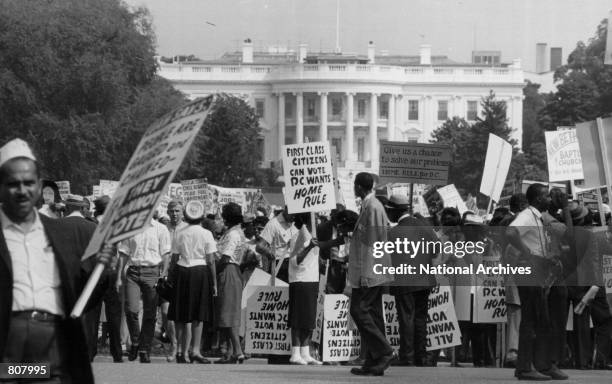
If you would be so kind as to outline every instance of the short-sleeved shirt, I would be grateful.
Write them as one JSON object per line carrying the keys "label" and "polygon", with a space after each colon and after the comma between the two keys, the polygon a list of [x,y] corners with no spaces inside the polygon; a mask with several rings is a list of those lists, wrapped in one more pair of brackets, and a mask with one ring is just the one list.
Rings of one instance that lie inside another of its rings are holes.
{"label": "short-sleeved shirt", "polygon": [[176,240],[178,232],[188,226],[187,222],[181,221],[175,226],[168,224],[167,228],[168,228],[170,234],[171,240],[171,253],[174,254],[178,253],[176,250]]}
{"label": "short-sleeved shirt", "polygon": [[211,232],[199,225],[188,225],[180,229],[177,233],[175,251],[180,255],[177,265],[185,267],[191,267],[203,265],[207,265],[206,256],[217,251],[215,240]]}
{"label": "short-sleeved shirt", "polygon": [[281,213],[268,222],[262,231],[260,237],[268,243],[272,249],[277,260],[281,260],[289,256],[290,250],[290,241],[297,233],[297,229],[293,224],[286,221]]}
{"label": "short-sleeved shirt", "polygon": [[311,249],[300,264],[297,263],[297,255],[309,244],[312,237],[306,228],[302,227],[291,240],[291,257],[288,264],[288,271],[289,283],[302,282],[319,282],[319,253],[317,247]]}
{"label": "short-sleeved shirt", "polygon": [[149,227],[142,232],[131,238],[120,242],[119,247],[119,251],[129,256],[128,266],[156,266],[162,263],[164,255],[170,253],[171,247],[170,235],[166,226],[152,219]]}
{"label": "short-sleeved shirt", "polygon": [[539,210],[531,206],[529,206],[519,213],[509,226],[517,228],[523,242],[533,255],[544,257],[548,257],[546,250],[547,236],[544,229],[544,224],[542,220],[542,215]]}
{"label": "short-sleeved shirt", "polygon": [[241,225],[235,225],[226,232],[219,241],[217,245],[217,249],[221,256],[227,256],[230,263],[239,264],[241,263],[245,248],[245,244],[247,240],[241,227]]}

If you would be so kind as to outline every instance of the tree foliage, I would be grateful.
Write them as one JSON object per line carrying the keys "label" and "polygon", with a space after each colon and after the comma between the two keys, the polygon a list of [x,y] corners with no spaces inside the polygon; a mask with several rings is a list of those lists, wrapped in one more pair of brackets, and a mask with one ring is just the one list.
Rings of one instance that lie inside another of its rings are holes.
{"label": "tree foliage", "polygon": [[[474,195],[478,194],[483,172],[488,142],[489,133],[494,134],[511,143],[514,148],[517,141],[511,138],[513,130],[507,123],[505,102],[494,99],[496,95],[492,92],[481,100],[481,106],[482,112],[474,124],[469,124],[466,120],[456,117],[451,120],[447,120],[443,125],[432,133],[432,142],[447,144],[451,146],[452,158],[450,170],[449,183],[453,183],[460,191]],[[519,154],[516,148],[512,158],[516,158]],[[508,178],[514,178],[515,174],[509,174]]]}
{"label": "tree foliage", "polygon": [[119,0],[98,1],[94,0],[3,0],[0,9],[0,143],[15,137],[23,137],[35,148],[45,176],[56,180],[68,179],[77,193],[86,193],[85,186],[96,184],[100,178],[118,179],[145,128],[157,118],[184,101],[184,97],[176,91],[164,80],[156,77],[156,63],[154,58],[155,40],[148,11],[143,8],[130,10]]}
{"label": "tree foliage", "polygon": [[252,185],[270,185],[270,179],[274,177],[259,169],[259,163],[261,159],[260,144],[261,130],[255,110],[242,99],[231,96],[227,96],[219,101],[214,110],[205,122],[179,173],[180,179],[207,178],[210,183],[228,187],[240,187]]}
{"label": "tree foliage", "polygon": [[546,106],[541,112],[541,119],[546,123],[543,129],[548,130],[554,130],[558,126],[571,126],[578,122],[590,121],[600,117],[609,116],[612,112],[612,66],[603,65],[604,60],[607,28],[608,23],[605,18],[598,26],[594,37],[589,40],[588,44],[580,41],[569,56],[567,64],[562,66],[555,71],[554,80],[558,82],[557,91],[552,94]]}

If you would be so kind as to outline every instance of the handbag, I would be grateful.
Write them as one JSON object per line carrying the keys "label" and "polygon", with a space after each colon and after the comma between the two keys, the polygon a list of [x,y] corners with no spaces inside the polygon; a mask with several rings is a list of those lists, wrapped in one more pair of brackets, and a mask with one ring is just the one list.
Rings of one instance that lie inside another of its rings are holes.
{"label": "handbag", "polygon": [[160,277],[157,282],[155,286],[156,291],[161,298],[167,301],[171,301],[174,291],[174,285],[169,281],[167,277]]}

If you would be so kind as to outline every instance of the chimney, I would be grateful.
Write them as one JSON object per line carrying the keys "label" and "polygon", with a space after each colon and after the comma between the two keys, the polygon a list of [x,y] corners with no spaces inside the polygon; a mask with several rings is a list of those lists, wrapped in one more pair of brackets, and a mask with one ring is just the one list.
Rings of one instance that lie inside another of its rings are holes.
{"label": "chimney", "polygon": [[299,55],[298,59],[300,63],[304,63],[306,59],[307,55],[307,51],[308,45],[306,44],[300,44],[299,47]]}
{"label": "chimney", "polygon": [[562,47],[551,47],[550,50],[550,70],[555,70],[563,65],[562,51]]}
{"label": "chimney", "polygon": [[547,43],[536,43],[536,73],[541,73],[548,72],[549,68],[548,69],[547,50]]}
{"label": "chimney", "polygon": [[245,64],[252,64],[253,62],[253,46],[252,42],[250,38],[246,38],[243,43],[242,54],[242,63]]}
{"label": "chimney", "polygon": [[431,65],[431,45],[426,44],[422,44],[420,47],[419,53],[420,57],[420,65]]}
{"label": "chimney", "polygon": [[374,64],[375,62],[375,46],[373,42],[374,41],[369,41],[367,51],[368,60],[369,64]]}

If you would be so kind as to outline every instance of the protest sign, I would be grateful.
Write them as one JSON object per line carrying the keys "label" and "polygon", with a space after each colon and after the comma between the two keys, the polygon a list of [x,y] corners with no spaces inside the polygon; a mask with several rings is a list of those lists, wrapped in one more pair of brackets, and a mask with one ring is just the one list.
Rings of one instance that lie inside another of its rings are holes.
{"label": "protest sign", "polygon": [[323,317],[324,321],[323,334],[323,351],[322,360],[327,362],[340,361],[347,361],[358,357],[360,352],[361,340],[357,329],[349,327],[349,306],[350,300],[347,296],[340,294],[332,294],[330,295],[325,295]]}
{"label": "protest sign", "polygon": [[358,213],[360,208],[360,199],[355,197],[354,188],[354,180],[352,180],[347,177],[343,177],[339,175],[338,178],[339,187],[342,195],[342,201],[344,201],[345,208],[354,212]]}
{"label": "protest sign", "polygon": [[527,190],[530,185],[537,183],[545,185],[549,187],[550,188],[558,188],[562,190],[562,191],[566,193],[567,187],[565,183],[557,183],[541,181],[525,180],[523,180],[521,186],[521,192],[525,194]]}
{"label": "protest sign", "polygon": [[312,334],[312,341],[318,344],[322,343],[321,337],[322,339],[322,333],[324,318],[324,307],[325,295],[324,291],[319,290],[317,301],[316,312],[316,320],[315,327]]}
{"label": "protest sign", "polygon": [[504,186],[512,158],[512,145],[501,138],[493,134],[489,134],[487,151],[485,160],[485,164],[479,192],[489,197],[493,201],[499,202],[502,190]]}
{"label": "protest sign", "polygon": [[207,183],[206,179],[193,179],[189,180],[183,180],[181,183],[183,194],[183,198],[185,202],[194,201],[199,201],[204,204],[204,212],[207,214],[216,214],[218,210],[218,191]]}
{"label": "protest sign", "polygon": [[100,190],[102,195],[106,195],[112,198],[114,195],[119,185],[119,181],[107,180],[100,180]]}
{"label": "protest sign", "polygon": [[276,287],[266,286],[257,288],[254,293],[248,300],[246,314],[245,353],[251,353],[281,355],[286,355],[290,354],[291,348],[291,335],[288,326],[288,317],[289,291],[288,287]]}
{"label": "protest sign", "polygon": [[289,213],[313,212],[330,210],[336,208],[335,191],[329,146],[329,142],[314,142],[305,144],[285,145],[282,153],[285,184],[284,194]]}
{"label": "protest sign", "polygon": [[[576,123],[576,132],[582,160],[584,177],[584,188],[594,187],[606,185],[604,164],[604,160],[609,162],[612,161],[612,153],[606,153],[602,155],[601,143],[596,120],[591,122]],[[603,136],[608,149],[612,148],[612,132],[607,132],[604,128]],[[605,124],[608,128],[608,130],[612,129],[612,119],[604,119]]]}
{"label": "protest sign", "polygon": [[[260,286],[267,286],[271,285],[271,275],[259,268],[255,268],[244,287],[241,299],[241,316],[240,335],[244,337],[246,329],[246,314],[248,301]],[[279,279],[275,279],[275,287],[288,287],[287,283]]]}
{"label": "protest sign", "polygon": [[[498,274],[490,274],[486,275],[480,274],[476,274],[476,288],[474,296],[473,315],[473,323],[505,323],[507,318],[506,311],[505,292],[504,277]],[[500,253],[495,253],[492,255],[483,256],[482,265],[486,267],[493,267],[499,265],[500,261]]]}
{"label": "protest sign", "polygon": [[429,351],[451,347],[461,344],[461,335],[453,303],[450,287],[447,283],[442,285],[438,285],[432,289],[429,295],[428,300],[427,329],[427,336],[426,349]]}
{"label": "protest sign", "polygon": [[248,212],[248,210],[259,190],[252,188],[227,188],[214,186],[210,186],[217,191],[218,195],[218,201],[217,201],[219,209],[224,205],[230,202],[234,202],[242,207],[244,213]]}
{"label": "protest sign", "polygon": [[576,135],[576,129],[568,129],[557,131],[549,131],[545,132],[549,180],[550,182],[558,181],[579,180],[583,178],[582,160],[577,136]]}
{"label": "protest sign", "polygon": [[604,285],[606,294],[612,294],[612,255],[602,255],[602,268]]}
{"label": "protest sign", "polygon": [[382,300],[383,298],[383,306],[385,325],[385,334],[388,341],[391,346],[395,352],[399,351],[399,345],[400,347],[399,338],[399,322],[395,299],[395,297],[388,294],[384,294]]}
{"label": "protest sign", "polygon": [[66,200],[67,196],[71,194],[70,187],[70,182],[68,181],[57,181],[55,182],[58,188],[60,196],[62,200]]}
{"label": "protest sign", "polygon": [[436,190],[440,196],[444,204],[444,207],[454,207],[458,209],[461,215],[468,210],[466,204],[462,199],[454,185],[455,184],[452,184],[439,188]]}
{"label": "protest sign", "polygon": [[424,184],[433,185],[446,185],[448,181],[449,166],[451,159],[450,149],[447,145],[431,144],[422,144],[402,142],[394,142],[382,140],[380,143],[380,166],[379,170],[380,184],[399,182]]}
{"label": "protest sign", "polygon": [[[132,236],[145,229],[149,223],[159,202],[170,184],[214,103],[212,95],[206,98],[198,99],[165,115],[147,129],[130,160],[115,191],[102,222],[98,225],[83,257],[88,257],[98,252],[104,243],[114,243]],[[104,186],[100,183],[105,195]]]}

